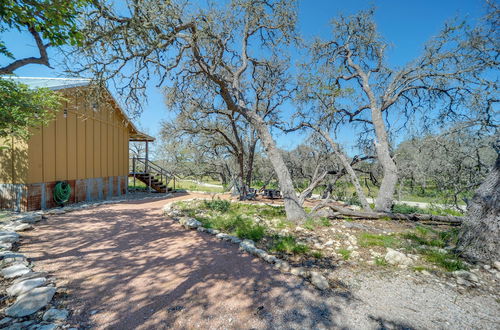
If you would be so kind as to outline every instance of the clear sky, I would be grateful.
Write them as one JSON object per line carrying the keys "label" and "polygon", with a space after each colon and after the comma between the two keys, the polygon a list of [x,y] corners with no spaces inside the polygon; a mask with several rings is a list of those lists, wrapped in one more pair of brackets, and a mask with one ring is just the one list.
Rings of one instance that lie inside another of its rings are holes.
{"label": "clear sky", "polygon": [[[388,63],[395,66],[402,65],[419,55],[425,42],[439,31],[445,21],[457,16],[466,17],[472,20],[476,19],[484,13],[485,5],[485,0],[346,0],[302,0],[299,4],[299,18],[298,31],[307,39],[317,36],[328,38],[330,30],[329,23],[337,14],[351,14],[363,9],[367,9],[374,5],[376,9],[376,21],[381,33],[393,46],[388,53]],[[161,120],[171,116],[165,106],[160,90],[152,86],[148,92],[148,103],[140,118],[135,120],[140,128],[149,134],[156,135],[159,130]],[[2,37],[11,51],[18,57],[25,56],[37,56],[36,48],[33,40],[27,34],[23,35],[16,33],[5,33]],[[54,77],[63,74],[57,64],[58,60],[55,50],[48,53],[52,58],[53,70],[40,65],[29,65],[14,72],[19,76],[31,76]],[[292,148],[301,141],[297,136],[289,136],[279,135],[278,144],[285,148]],[[339,141],[348,145],[352,143],[351,137],[347,134],[339,137]],[[0,58],[0,64],[6,64],[6,58]]]}

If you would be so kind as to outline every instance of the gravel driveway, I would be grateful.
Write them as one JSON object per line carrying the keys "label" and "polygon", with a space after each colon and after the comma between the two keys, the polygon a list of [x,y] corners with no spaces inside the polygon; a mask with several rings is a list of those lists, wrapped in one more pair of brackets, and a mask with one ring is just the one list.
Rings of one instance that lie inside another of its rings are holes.
{"label": "gravel driveway", "polygon": [[[391,279],[363,274],[352,274],[348,288],[332,292],[321,292],[297,277],[282,274],[259,260],[238,251],[237,245],[221,241],[207,234],[186,230],[173,221],[162,217],[161,209],[167,199],[122,202],[51,217],[24,236],[21,248],[35,262],[36,270],[48,272],[57,279],[58,285],[68,289],[67,304],[72,313],[71,320],[82,327],[104,329],[221,328],[359,328],[495,328],[499,321],[498,302],[491,296],[461,296],[450,288],[436,283],[417,283],[404,277]],[[192,195],[174,197],[178,199],[197,197]]]}

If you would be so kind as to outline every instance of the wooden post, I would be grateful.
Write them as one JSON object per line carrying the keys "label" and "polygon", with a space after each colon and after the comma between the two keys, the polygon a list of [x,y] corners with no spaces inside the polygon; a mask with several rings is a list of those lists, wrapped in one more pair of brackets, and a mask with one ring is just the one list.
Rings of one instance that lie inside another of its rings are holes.
{"label": "wooden post", "polygon": [[132,167],[133,173],[133,177],[134,193],[136,190],[136,163],[135,156],[133,156],[133,169]]}
{"label": "wooden post", "polygon": [[148,173],[148,166],[149,154],[148,145],[148,141],[146,141],[145,159],[145,172]]}

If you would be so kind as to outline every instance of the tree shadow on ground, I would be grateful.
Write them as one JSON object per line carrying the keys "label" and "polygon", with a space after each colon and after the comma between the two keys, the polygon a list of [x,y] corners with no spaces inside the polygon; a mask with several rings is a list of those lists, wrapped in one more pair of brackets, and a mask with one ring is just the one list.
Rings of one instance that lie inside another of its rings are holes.
{"label": "tree shadow on ground", "polygon": [[[52,217],[23,239],[22,248],[31,258],[37,267],[47,271],[69,290],[68,305],[73,311],[72,322],[93,327],[122,329],[143,328],[190,328],[195,327],[230,328],[343,328],[350,324],[350,315],[345,312],[346,308],[361,304],[348,290],[320,292],[299,277],[282,274],[260,260],[239,251],[237,245],[221,241],[207,234],[186,230],[173,221],[161,216],[161,209],[166,200],[154,201],[149,200],[124,202]],[[372,318],[372,326],[383,325],[390,321]]]}

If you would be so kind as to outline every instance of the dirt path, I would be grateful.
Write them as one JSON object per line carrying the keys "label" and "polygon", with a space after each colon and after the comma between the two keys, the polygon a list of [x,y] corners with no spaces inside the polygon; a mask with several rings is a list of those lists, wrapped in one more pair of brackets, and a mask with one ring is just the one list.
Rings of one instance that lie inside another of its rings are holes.
{"label": "dirt path", "polygon": [[[239,252],[236,245],[218,240],[212,236],[194,231],[187,231],[174,222],[161,216],[161,208],[167,201],[157,200],[129,201],[51,217],[24,236],[21,248],[35,263],[37,270],[46,271],[57,278],[58,285],[68,288],[67,306],[73,311],[72,320],[83,327],[119,329],[208,328],[405,328],[493,328],[497,320],[494,299],[490,310],[481,306],[487,298],[465,299],[454,295],[437,285],[408,283],[397,279],[390,281],[375,276],[368,281],[359,281],[358,277],[367,275],[353,274],[354,285],[352,289],[321,293],[297,277],[281,274],[259,260]],[[192,194],[174,199],[193,198]]]}

